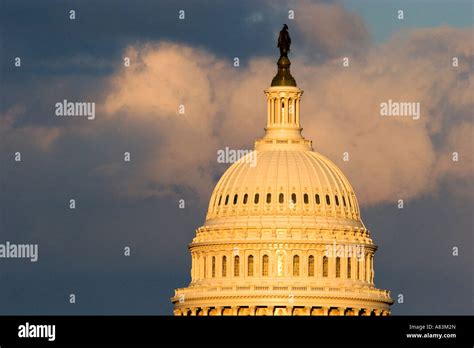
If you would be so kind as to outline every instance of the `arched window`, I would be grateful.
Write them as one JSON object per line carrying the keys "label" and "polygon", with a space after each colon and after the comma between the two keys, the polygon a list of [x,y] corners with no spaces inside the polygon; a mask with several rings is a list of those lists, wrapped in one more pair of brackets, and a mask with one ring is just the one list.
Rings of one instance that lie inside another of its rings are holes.
{"label": "arched window", "polygon": [[298,255],[294,255],[293,260],[293,276],[299,276],[300,274],[300,260]]}
{"label": "arched window", "polygon": [[336,277],[339,278],[341,274],[341,266],[340,268],[341,261],[340,257],[336,257]]}
{"label": "arched window", "polygon": [[212,260],[212,278],[216,277],[215,276],[216,270],[216,259],[213,255]]}
{"label": "arched window", "polygon": [[320,203],[320,198],[319,194],[316,194],[315,196],[316,204],[319,205]]}
{"label": "arched window", "polygon": [[284,203],[284,195],[285,194],[281,193],[279,195],[279,202],[280,204]]}
{"label": "arched window", "polygon": [[254,197],[254,203],[257,204],[259,203],[259,195],[257,192]]}
{"label": "arched window", "polygon": [[233,203],[234,205],[237,204],[238,199],[238,195],[236,193],[234,196]]}
{"label": "arched window", "polygon": [[323,259],[323,277],[328,277],[328,260],[327,256],[324,256]]}
{"label": "arched window", "polygon": [[222,258],[222,277],[226,277],[227,271],[227,258],[228,257],[224,256]]}
{"label": "arched window", "polygon": [[337,195],[335,195],[335,200],[336,206],[339,206],[339,200]]}
{"label": "arched window", "polygon": [[266,196],[266,203],[269,204],[271,203],[271,195],[269,192]]}
{"label": "arched window", "polygon": [[248,194],[245,194],[243,200],[243,204],[247,204],[248,198]]}
{"label": "arched window", "polygon": [[237,254],[234,258],[234,276],[237,277],[239,276],[240,266],[240,259],[238,255]]}
{"label": "arched window", "polygon": [[269,274],[269,259],[268,255],[264,255],[262,259],[262,276],[268,276]]}
{"label": "arched window", "polygon": [[310,255],[308,259],[308,276],[313,276],[315,275],[315,271],[314,256],[312,255]]}
{"label": "arched window", "polygon": [[203,278],[206,278],[207,274],[207,261],[205,256],[203,259],[203,274],[204,272]]}
{"label": "arched window", "polygon": [[220,195],[218,203],[218,207],[219,206],[221,205],[222,195]]}
{"label": "arched window", "polygon": [[296,203],[296,194],[294,193],[292,193],[291,198],[292,201],[295,205]]}
{"label": "arched window", "polygon": [[346,204],[345,196],[342,196],[343,202],[344,207],[348,206]]}
{"label": "arched window", "polygon": [[305,193],[303,197],[304,203],[304,204],[308,204],[309,202],[308,194]]}
{"label": "arched window", "polygon": [[225,205],[228,205],[229,197],[229,195],[226,195],[225,201]]}
{"label": "arched window", "polygon": [[347,278],[350,279],[351,277],[351,268],[352,264],[351,266],[352,258],[350,257],[348,257],[347,262]]}
{"label": "arched window", "polygon": [[330,205],[330,199],[329,195],[326,195],[326,201],[327,205]]}
{"label": "arched window", "polygon": [[254,257],[251,255],[249,255],[248,258],[248,276],[253,276],[254,274]]}

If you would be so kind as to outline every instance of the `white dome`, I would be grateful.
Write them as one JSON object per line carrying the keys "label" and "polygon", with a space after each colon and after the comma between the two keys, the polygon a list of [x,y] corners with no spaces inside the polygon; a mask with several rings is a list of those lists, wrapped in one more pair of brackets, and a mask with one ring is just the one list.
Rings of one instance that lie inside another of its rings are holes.
{"label": "white dome", "polygon": [[325,157],[308,149],[304,150],[288,148],[281,144],[266,149],[258,150],[235,163],[225,172],[217,184],[211,197],[205,225],[213,225],[231,222],[264,222],[266,217],[270,218],[269,223],[274,224],[276,218],[282,226],[304,222],[322,225],[329,223],[362,227],[357,200],[353,190],[348,180],[335,164]]}
{"label": "white dome", "polygon": [[303,92],[293,84],[285,85],[289,78],[289,60],[284,67],[279,65],[279,77],[265,93],[267,97],[267,120],[264,137],[256,141],[255,150],[230,166],[218,182],[211,196],[205,223],[198,228],[189,249],[192,257],[191,282],[187,288],[176,289],[173,299],[176,315],[389,315],[392,302],[388,291],[375,288],[373,261],[376,247],[362,221],[356,196],[348,180],[335,164],[312,149],[311,142],[301,135],[299,102]]}

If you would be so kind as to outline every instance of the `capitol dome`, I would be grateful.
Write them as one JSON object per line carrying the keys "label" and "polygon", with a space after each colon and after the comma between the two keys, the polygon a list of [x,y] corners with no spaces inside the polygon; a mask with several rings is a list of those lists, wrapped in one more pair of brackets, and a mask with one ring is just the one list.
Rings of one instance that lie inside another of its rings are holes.
{"label": "capitol dome", "polygon": [[191,281],[188,287],[175,290],[172,300],[175,315],[389,315],[392,300],[388,291],[377,289],[374,285],[373,257],[377,248],[362,221],[355,193],[347,178],[335,164],[312,148],[312,143],[302,136],[300,122],[300,102],[303,91],[296,86],[296,80],[291,76],[289,59],[283,54],[278,61],[278,71],[266,93],[267,101],[267,117],[264,137],[256,141],[254,150],[231,165],[219,180],[211,196],[205,223],[197,229],[195,237],[189,247],[192,260]]}

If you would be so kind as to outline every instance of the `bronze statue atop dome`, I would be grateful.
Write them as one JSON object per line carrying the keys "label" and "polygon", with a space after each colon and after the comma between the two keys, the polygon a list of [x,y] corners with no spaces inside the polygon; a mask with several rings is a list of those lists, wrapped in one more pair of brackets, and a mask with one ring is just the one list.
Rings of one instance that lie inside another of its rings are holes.
{"label": "bronze statue atop dome", "polygon": [[288,27],[285,23],[281,31],[280,30],[277,46],[280,50],[280,55],[279,59],[277,63],[278,69],[276,76],[272,80],[271,86],[296,86],[296,82],[294,78],[290,72],[290,67],[291,63],[288,57],[288,52],[290,51],[291,39],[288,31]]}
{"label": "bronze statue atop dome", "polygon": [[282,30],[281,30],[279,35],[277,47],[280,49],[280,56],[283,57],[287,57],[288,52],[290,51],[291,39],[288,31],[288,27],[287,24],[284,24]]}

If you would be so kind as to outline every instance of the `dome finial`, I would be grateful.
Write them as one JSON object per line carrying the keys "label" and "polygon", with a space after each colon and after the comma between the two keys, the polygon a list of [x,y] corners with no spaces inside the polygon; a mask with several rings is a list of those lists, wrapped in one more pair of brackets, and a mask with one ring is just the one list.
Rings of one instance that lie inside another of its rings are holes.
{"label": "dome finial", "polygon": [[280,32],[277,45],[280,51],[280,57],[277,63],[278,69],[277,75],[272,80],[271,86],[296,86],[296,82],[290,72],[290,67],[291,63],[288,57],[288,52],[290,51],[291,39],[288,30],[287,24],[284,24],[282,29]]}

